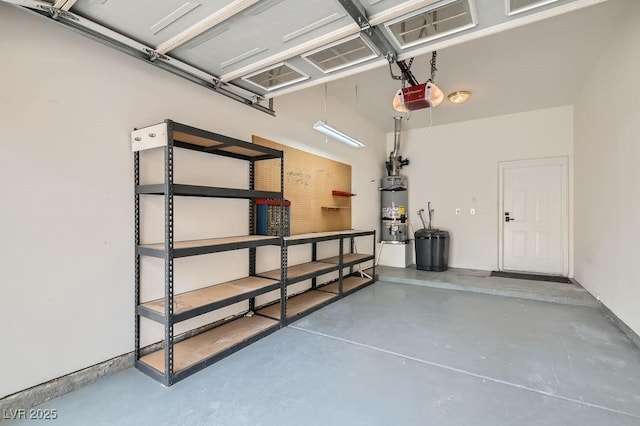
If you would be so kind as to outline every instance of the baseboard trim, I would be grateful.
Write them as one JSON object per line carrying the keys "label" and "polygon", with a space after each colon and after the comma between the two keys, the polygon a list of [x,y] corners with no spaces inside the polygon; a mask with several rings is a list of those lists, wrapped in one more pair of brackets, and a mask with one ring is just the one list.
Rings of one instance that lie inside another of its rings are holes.
{"label": "baseboard trim", "polygon": [[[28,409],[96,382],[101,379],[121,372],[135,366],[135,355],[133,351],[69,374],[12,394],[0,399],[0,413],[11,410]],[[191,330],[174,337],[175,343],[209,330],[225,322],[225,318],[216,322]],[[162,349],[163,341],[151,344],[140,349],[140,356]]]}
{"label": "baseboard trim", "polygon": [[636,333],[628,326],[616,315],[605,305],[601,302],[599,302],[600,308],[607,317],[612,320],[631,341],[640,349],[640,336]]}
{"label": "baseboard trim", "polygon": [[[640,349],[640,336],[626,324],[614,313],[603,303],[597,298],[598,307],[610,320],[614,322],[619,329],[630,339],[632,343]],[[572,283],[581,287],[584,288],[578,281],[573,278],[570,278]]]}
{"label": "baseboard trim", "polygon": [[0,412],[7,412],[10,410],[27,409],[42,404],[55,398],[76,390],[93,383],[105,377],[118,373],[134,366],[134,353],[130,352],[100,363],[69,374],[32,387],[12,394],[0,399]]}

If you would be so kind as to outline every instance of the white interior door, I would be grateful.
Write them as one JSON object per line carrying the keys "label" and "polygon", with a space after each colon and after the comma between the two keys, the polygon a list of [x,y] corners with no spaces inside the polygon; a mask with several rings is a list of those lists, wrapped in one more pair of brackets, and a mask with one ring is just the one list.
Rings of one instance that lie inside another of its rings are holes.
{"label": "white interior door", "polygon": [[501,231],[501,270],[564,275],[568,274],[568,244],[567,164],[566,157],[548,159],[508,162],[500,163],[501,209],[500,215]]}

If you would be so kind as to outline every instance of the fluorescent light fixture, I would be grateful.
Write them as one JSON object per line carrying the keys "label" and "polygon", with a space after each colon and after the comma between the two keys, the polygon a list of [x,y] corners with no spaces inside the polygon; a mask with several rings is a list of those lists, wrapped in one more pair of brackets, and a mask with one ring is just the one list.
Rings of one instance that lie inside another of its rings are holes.
{"label": "fluorescent light fixture", "polygon": [[357,140],[351,137],[328,125],[323,121],[319,120],[314,124],[313,128],[318,131],[349,146],[356,148],[364,147],[365,145]]}

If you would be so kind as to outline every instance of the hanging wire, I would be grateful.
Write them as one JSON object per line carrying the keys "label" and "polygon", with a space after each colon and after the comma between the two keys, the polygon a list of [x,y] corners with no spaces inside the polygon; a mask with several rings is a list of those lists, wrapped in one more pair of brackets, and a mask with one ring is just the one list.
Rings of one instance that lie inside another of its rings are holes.
{"label": "hanging wire", "polygon": [[325,83],[324,86],[324,118],[325,124],[327,121],[327,83]]}
{"label": "hanging wire", "polygon": [[[356,84],[355,87],[355,112],[359,111],[358,110],[358,84]],[[356,139],[359,139],[359,127],[356,123]]]}
{"label": "hanging wire", "polygon": [[356,82],[355,87],[355,94],[353,110],[357,112],[358,110],[358,85]]}
{"label": "hanging wire", "polygon": [[[324,86],[324,123],[327,124],[327,83],[325,83]],[[328,142],[328,137],[325,133],[325,144],[329,143]]]}

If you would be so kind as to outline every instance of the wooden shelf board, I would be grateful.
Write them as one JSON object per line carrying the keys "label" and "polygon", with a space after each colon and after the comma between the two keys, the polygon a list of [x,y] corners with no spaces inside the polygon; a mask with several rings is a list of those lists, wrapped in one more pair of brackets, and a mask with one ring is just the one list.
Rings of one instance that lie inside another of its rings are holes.
{"label": "wooden shelf board", "polygon": [[175,141],[179,141],[195,145],[206,147],[213,147],[218,146],[224,144],[216,140],[195,135],[179,131],[173,131],[173,138]]}
{"label": "wooden shelf board", "polygon": [[[310,290],[292,297],[287,300],[287,318],[294,317],[316,306],[336,298],[338,296],[330,293],[314,290]],[[257,313],[274,319],[280,319],[280,302],[268,306],[257,311]]]}
{"label": "wooden shelf board", "polygon": [[[218,284],[176,295],[174,298],[174,314],[179,314],[223,300],[232,298],[273,286],[279,282],[269,279],[253,276]],[[165,305],[164,298],[144,303],[141,306],[164,315]]]}
{"label": "wooden shelf board", "polygon": [[[372,257],[372,255],[366,254],[351,253],[343,254],[343,262],[344,264],[368,260]],[[335,264],[339,264],[339,256],[329,258],[325,259],[320,259],[319,261],[327,263]]]}
{"label": "wooden shelf board", "polygon": [[357,234],[358,236],[373,235],[374,231],[370,231],[358,230],[350,229],[352,230],[346,230],[340,231],[340,234],[344,236]]}
{"label": "wooden shelf board", "polygon": [[[259,191],[234,188],[216,187],[185,184],[176,184],[171,185],[174,196],[188,196],[201,197],[224,198],[236,198],[240,199],[263,198],[279,198],[282,193],[267,191]],[[151,184],[138,185],[135,191],[139,194],[164,195],[165,191],[165,185],[161,183]]]}
{"label": "wooden shelf board", "polygon": [[[245,236],[238,236],[218,238],[181,241],[174,241],[174,249],[197,248],[197,247],[212,246],[228,244],[242,243],[271,239],[275,238],[271,236],[251,235]],[[164,243],[156,243],[154,244],[145,244],[141,245],[139,247],[160,250],[164,250]]]}
{"label": "wooden shelf board", "polygon": [[264,155],[264,151],[260,150],[261,146],[256,145],[256,149],[249,148],[236,146],[232,146],[222,147],[218,149],[221,151],[230,152],[242,155],[249,157],[256,157]]}
{"label": "wooden shelf board", "polygon": [[[347,293],[371,282],[371,279],[365,277],[363,278],[361,277],[351,276],[343,279],[343,293]],[[322,291],[338,294],[339,291],[338,282],[335,282],[321,287]]]}
{"label": "wooden shelf board", "polygon": [[289,246],[303,244],[332,240],[350,237],[354,237],[374,235],[374,231],[365,231],[348,229],[350,230],[345,230],[321,232],[317,232],[301,234],[297,234],[284,238],[285,243]]}
{"label": "wooden shelf board", "polygon": [[285,240],[290,241],[301,240],[313,238],[317,238],[334,237],[339,238],[341,231],[329,231],[325,232],[310,233],[293,235],[285,238]]}
{"label": "wooden shelf board", "polygon": [[235,154],[240,156],[244,159],[269,158],[281,158],[283,155],[282,151],[251,143],[216,133],[197,128],[170,120],[166,120],[166,122],[172,122],[173,138],[175,147],[184,144],[200,147],[206,152],[214,153],[219,151]]}
{"label": "wooden shelf board", "polygon": [[344,209],[348,209],[351,207],[341,206],[321,206],[322,209],[329,210],[337,210]]}
{"label": "wooden shelf board", "polygon": [[283,238],[285,239],[284,243],[288,246],[321,242],[323,241],[336,240],[341,238],[340,232],[336,231],[330,231],[326,232],[321,232],[313,233],[299,234]]}
{"label": "wooden shelf board", "polygon": [[[220,326],[180,342],[174,345],[174,374],[236,345],[279,324],[277,321],[260,316],[243,317]],[[159,371],[164,374],[164,348],[142,357],[140,361]]]}
{"label": "wooden shelf board", "polygon": [[[322,262],[310,262],[287,267],[287,279],[294,279],[309,274],[311,274],[322,271],[326,269],[331,269],[335,267],[335,265]],[[259,276],[276,280],[280,280],[281,272],[280,268],[275,270],[260,273],[256,274]]]}

